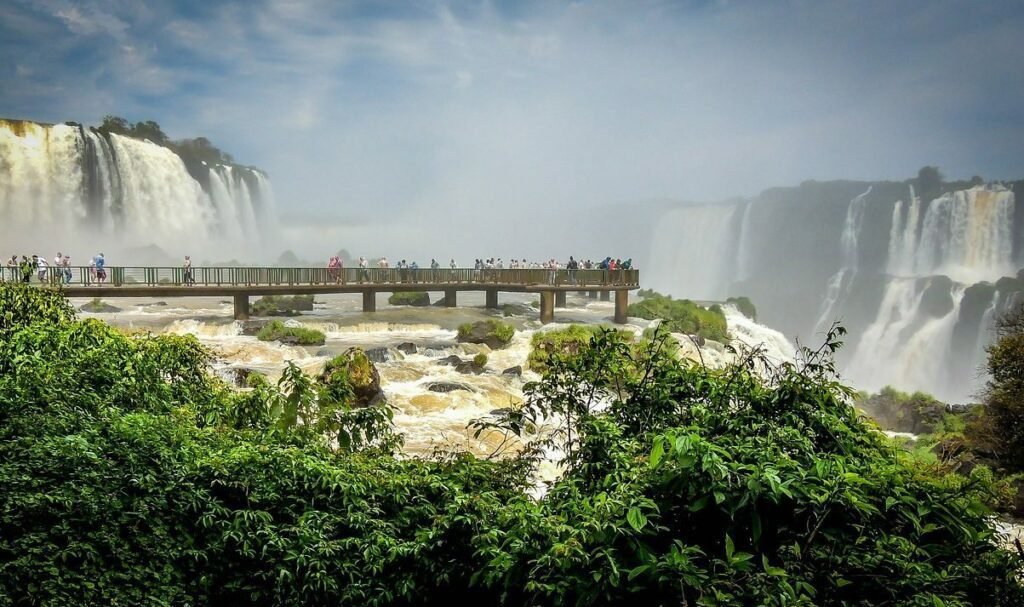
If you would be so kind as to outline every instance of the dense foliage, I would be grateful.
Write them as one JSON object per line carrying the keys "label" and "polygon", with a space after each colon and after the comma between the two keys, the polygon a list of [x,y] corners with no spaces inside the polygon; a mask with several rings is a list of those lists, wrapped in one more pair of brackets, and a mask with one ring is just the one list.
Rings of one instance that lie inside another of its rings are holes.
{"label": "dense foliage", "polygon": [[[531,349],[528,359],[528,368],[541,373],[547,372],[549,360],[553,357],[574,357],[587,348],[594,337],[607,329],[597,325],[572,324],[564,328],[535,332],[531,339]],[[619,331],[615,334],[626,342],[632,342],[633,334],[627,331]]]}
{"label": "dense foliage", "polygon": [[220,150],[204,137],[192,139],[173,140],[165,134],[159,124],[151,120],[132,123],[120,117],[108,115],[104,117],[102,123],[96,130],[104,134],[114,133],[138,139],[144,139],[161,146],[169,148],[187,161],[202,162],[209,165],[220,164],[233,164],[234,160],[231,155]]}
{"label": "dense foliage", "polygon": [[[576,356],[552,357],[544,381],[527,386],[525,406],[479,429],[542,438],[511,460],[486,461],[455,454],[436,459],[396,458],[385,408],[351,409],[340,363],[317,379],[290,365],[276,386],[257,378],[254,389],[234,393],[207,373],[208,355],[191,336],[127,336],[97,321],[75,321],[67,309],[46,315],[35,309],[62,310],[58,294],[26,299],[2,294],[19,306],[0,340],[0,584],[0,604],[197,605],[477,604],[890,605],[1020,605],[1023,598],[1016,557],[996,547],[975,485],[954,484],[916,469],[847,406],[848,391],[834,381],[828,351],[808,354],[803,364],[772,369],[764,380],[752,372],[757,353],[719,372],[663,355],[658,343],[642,350],[600,332]],[[528,497],[529,473],[545,445],[565,452],[565,473],[540,500]]]}
{"label": "dense foliage", "polygon": [[1024,472],[1024,305],[997,321],[997,339],[988,349],[987,369],[990,378],[983,395],[984,409],[980,419],[968,426],[968,435],[978,449],[993,457],[1002,467],[1015,472]]}
{"label": "dense foliage", "polygon": [[284,343],[299,345],[323,345],[325,342],[325,334],[318,330],[305,327],[286,326],[283,322],[276,320],[268,323],[261,328],[257,334],[257,338],[262,341],[278,341]]}
{"label": "dense foliage", "polygon": [[673,300],[671,297],[648,291],[644,299],[629,305],[627,314],[631,317],[636,317],[650,320],[663,319],[666,329],[673,332],[697,335],[706,339],[723,342],[729,341],[726,318],[720,307],[716,305],[705,308],[689,300]]}

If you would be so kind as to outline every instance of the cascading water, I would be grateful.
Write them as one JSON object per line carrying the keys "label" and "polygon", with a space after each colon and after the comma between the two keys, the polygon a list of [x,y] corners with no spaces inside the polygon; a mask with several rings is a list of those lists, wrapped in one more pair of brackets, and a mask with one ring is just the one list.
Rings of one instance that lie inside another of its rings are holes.
{"label": "cascading water", "polygon": [[681,206],[669,212],[655,229],[651,256],[652,262],[650,284],[657,290],[693,299],[723,299],[734,269],[734,254],[737,244],[733,227],[733,219],[737,208],[732,205]]}
{"label": "cascading water", "polygon": [[[920,276],[942,274],[964,283],[990,280],[1013,273],[1013,224],[1014,194],[1001,186],[977,186],[969,189],[947,193],[928,203],[918,237],[918,217],[920,204],[912,191],[906,220],[898,231],[894,220],[893,232],[896,237],[890,245],[889,272],[898,275],[913,275]],[[897,209],[901,209],[902,203],[897,203]]]}
{"label": "cascading water", "polygon": [[917,279],[895,278],[889,282],[876,320],[864,333],[847,368],[848,377],[859,387],[873,391],[889,385],[913,389],[927,389],[935,393],[946,395],[959,391],[962,387],[949,385],[944,363],[951,353],[953,330],[959,314],[964,288],[958,285],[954,286],[951,295],[952,306],[948,312],[937,316],[929,314],[929,306],[923,304],[931,283]]}
{"label": "cascading water", "polygon": [[254,247],[273,225],[273,196],[266,176],[253,169],[226,165],[190,167],[171,149],[141,140],[72,125],[46,125],[24,121],[0,120],[0,234],[16,248],[40,246],[40,241],[53,244],[115,242],[127,247],[153,245],[169,250],[192,249]]}
{"label": "cascading water", "polygon": [[842,234],[840,240],[843,266],[829,280],[815,327],[815,332],[822,332],[832,321],[836,304],[848,293],[853,275],[858,271],[858,247],[859,235],[862,228],[867,197],[871,192],[871,186],[865,192],[852,199],[848,206]]}

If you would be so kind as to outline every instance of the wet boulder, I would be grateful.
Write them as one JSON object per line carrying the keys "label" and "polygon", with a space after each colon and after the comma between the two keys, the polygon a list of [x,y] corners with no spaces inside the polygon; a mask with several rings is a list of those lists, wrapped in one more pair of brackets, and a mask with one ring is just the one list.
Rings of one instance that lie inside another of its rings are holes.
{"label": "wet boulder", "polygon": [[473,392],[473,389],[469,386],[465,384],[454,382],[432,382],[427,385],[427,389],[432,392],[441,393],[449,393],[457,391],[462,391]]}
{"label": "wet boulder", "polygon": [[361,407],[378,405],[384,403],[384,395],[380,382],[380,375],[374,364],[363,350],[358,348],[352,348],[327,362],[318,379],[324,385],[337,394],[345,394],[350,390],[352,394],[351,406]]}
{"label": "wet boulder", "polygon": [[80,310],[89,313],[117,313],[122,311],[122,309],[104,302],[98,298],[94,298],[93,300],[81,306]]}
{"label": "wet boulder", "polygon": [[458,341],[464,343],[484,344],[493,349],[498,349],[506,347],[512,339],[516,331],[510,324],[494,319],[461,325],[458,330]]}
{"label": "wet boulder", "polygon": [[502,375],[521,377],[523,370],[521,365],[517,365],[506,369],[502,371]]}
{"label": "wet boulder", "polygon": [[397,345],[397,350],[405,354],[416,354],[418,350],[416,345],[411,342],[405,342]]}

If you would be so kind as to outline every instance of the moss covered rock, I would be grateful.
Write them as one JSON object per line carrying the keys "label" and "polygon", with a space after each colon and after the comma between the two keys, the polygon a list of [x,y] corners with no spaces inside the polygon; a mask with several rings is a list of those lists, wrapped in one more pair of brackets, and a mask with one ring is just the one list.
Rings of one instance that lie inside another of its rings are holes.
{"label": "moss covered rock", "polygon": [[396,292],[391,294],[388,300],[389,305],[399,305],[423,307],[431,305],[429,294],[424,291],[408,291],[404,292]]}
{"label": "moss covered rock", "polygon": [[380,384],[380,375],[374,364],[362,349],[352,348],[326,362],[319,378],[321,382],[337,393],[343,394],[350,389],[352,396],[350,405],[362,407],[378,405],[384,403],[384,394]]}
{"label": "moss covered rock", "polygon": [[294,296],[265,296],[253,303],[250,309],[250,313],[254,316],[296,316],[305,311],[313,311],[314,295],[296,295]]}
{"label": "moss covered rock", "polygon": [[458,328],[458,342],[484,344],[493,349],[505,348],[515,335],[515,330],[510,324],[493,319],[464,324]]}
{"label": "moss covered rock", "polygon": [[260,341],[277,341],[286,345],[300,345],[304,346],[317,345],[325,345],[325,334],[320,331],[304,327],[287,326],[280,321],[273,321],[263,326],[256,336]]}
{"label": "moss covered rock", "polygon": [[724,342],[729,342],[726,318],[720,307],[716,305],[705,308],[689,300],[674,300],[669,296],[652,293],[641,301],[629,305],[627,312],[628,316],[650,320],[662,319],[670,332],[697,335],[706,339]]}
{"label": "moss covered rock", "polygon": [[[575,356],[599,331],[609,328],[599,325],[585,325],[573,324],[565,328],[534,333],[531,340],[531,350],[527,363],[530,369],[542,373],[546,370],[552,357],[561,356]],[[624,341],[633,342],[633,335],[630,331],[619,330],[615,333]]]}
{"label": "moss covered rock", "polygon": [[748,318],[755,321],[757,320],[757,312],[756,308],[750,299],[744,296],[740,296],[738,297],[731,297],[726,300],[726,304],[732,304],[742,314]]}
{"label": "moss covered rock", "polygon": [[80,310],[89,313],[117,313],[122,311],[122,309],[104,302],[99,298],[94,298],[93,300],[81,306]]}

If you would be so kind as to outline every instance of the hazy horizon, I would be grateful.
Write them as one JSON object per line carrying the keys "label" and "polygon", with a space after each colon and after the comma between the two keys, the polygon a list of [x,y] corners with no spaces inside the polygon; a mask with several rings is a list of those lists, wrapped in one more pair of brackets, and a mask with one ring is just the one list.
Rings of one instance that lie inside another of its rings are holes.
{"label": "hazy horizon", "polygon": [[413,226],[438,211],[476,215],[475,209],[576,207],[662,198],[707,201],[754,194],[768,187],[797,184],[806,179],[905,179],[924,164],[937,165],[950,177],[1018,178],[1024,174],[1024,124],[1021,113],[1024,6],[1014,2],[866,2],[860,3],[750,2],[427,2],[404,5],[288,1],[214,3],[44,0],[0,6],[0,52],[9,85],[0,90],[0,115],[44,121],[96,124],[106,114],[159,122],[172,137],[206,136],[240,161],[266,170],[273,180],[280,210],[358,219],[391,214]]}

